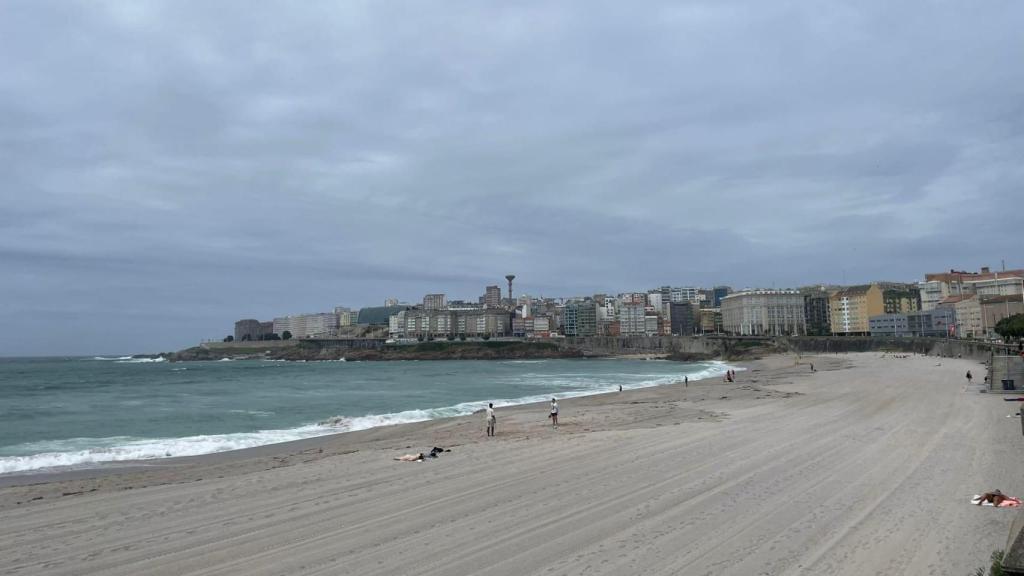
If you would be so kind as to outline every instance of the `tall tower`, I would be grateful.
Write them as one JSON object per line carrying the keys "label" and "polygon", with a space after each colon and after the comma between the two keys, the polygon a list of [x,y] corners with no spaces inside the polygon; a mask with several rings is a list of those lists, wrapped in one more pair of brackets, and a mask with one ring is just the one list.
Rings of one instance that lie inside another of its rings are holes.
{"label": "tall tower", "polygon": [[514,303],[512,293],[512,283],[515,278],[515,274],[510,274],[505,276],[505,277],[508,282],[508,296],[510,304],[514,307]]}

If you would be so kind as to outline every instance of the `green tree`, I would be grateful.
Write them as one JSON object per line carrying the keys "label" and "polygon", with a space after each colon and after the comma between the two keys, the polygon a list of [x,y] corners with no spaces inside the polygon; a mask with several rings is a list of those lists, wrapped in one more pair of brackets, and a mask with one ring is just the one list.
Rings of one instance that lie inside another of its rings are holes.
{"label": "green tree", "polygon": [[286,330],[282,333],[281,338],[284,340],[289,340],[292,338],[292,334],[290,331]]}
{"label": "green tree", "polygon": [[467,337],[466,336],[464,333],[460,333],[458,337],[460,341],[465,341]]}
{"label": "green tree", "polygon": [[486,341],[490,339],[492,335],[488,334],[483,334],[482,337],[482,339]]}
{"label": "green tree", "polygon": [[223,340],[223,342],[233,342],[234,340],[234,336],[232,335],[227,335]]}
{"label": "green tree", "polygon": [[1024,338],[1024,314],[1017,314],[1005,318],[999,321],[993,329],[1005,340]]}

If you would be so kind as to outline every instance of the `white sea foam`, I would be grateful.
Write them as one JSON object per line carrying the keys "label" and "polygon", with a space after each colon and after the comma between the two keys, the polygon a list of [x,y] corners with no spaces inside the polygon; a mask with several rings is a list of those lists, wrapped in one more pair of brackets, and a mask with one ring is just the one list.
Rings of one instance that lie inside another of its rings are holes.
{"label": "white sea foam", "polygon": [[133,356],[109,357],[97,356],[92,358],[93,360],[102,361],[120,361],[131,360]]}
{"label": "white sea foam", "polygon": [[117,359],[116,358],[115,363],[157,363],[166,361],[166,359],[162,357],[150,358],[141,358],[125,357],[127,358]]}
{"label": "white sea foam", "polygon": [[[24,444],[11,448],[29,455],[0,457],[0,474],[69,467],[89,467],[105,463],[199,455],[254,447],[343,432],[472,414],[483,409],[490,402],[499,407],[541,402],[554,398],[560,399],[585,396],[618,390],[618,383],[613,384],[615,375],[604,375],[613,379],[589,385],[581,373],[558,381],[547,380],[546,386],[574,386],[576,390],[532,395],[509,399],[494,399],[466,402],[444,407],[360,416],[336,416],[316,424],[305,425],[290,429],[172,438],[149,439],[128,437],[80,438]],[[701,370],[670,375],[652,375],[647,379],[622,384],[624,389],[646,388],[680,382],[686,375],[692,381],[724,375],[728,369],[742,370],[719,362],[713,362]],[[254,416],[263,414],[252,410]]]}

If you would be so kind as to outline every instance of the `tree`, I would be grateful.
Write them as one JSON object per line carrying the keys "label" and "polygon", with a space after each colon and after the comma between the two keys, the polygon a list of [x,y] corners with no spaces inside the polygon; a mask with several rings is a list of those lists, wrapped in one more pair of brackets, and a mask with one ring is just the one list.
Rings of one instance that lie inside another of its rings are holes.
{"label": "tree", "polygon": [[1005,340],[1024,338],[1024,314],[1017,314],[1005,318],[999,321],[993,329]]}
{"label": "tree", "polygon": [[486,333],[482,335],[482,339],[486,341],[490,339],[491,337],[491,335]]}
{"label": "tree", "polygon": [[465,341],[467,337],[466,336],[464,333],[460,333],[458,337],[460,341]]}
{"label": "tree", "polygon": [[292,334],[289,330],[285,330],[281,335],[282,340],[289,340],[292,338]]}
{"label": "tree", "polygon": [[449,341],[454,341],[455,339],[455,338],[454,334],[448,334],[445,338]]}
{"label": "tree", "polygon": [[234,340],[234,336],[232,335],[227,335],[223,340],[223,342],[233,342]]}
{"label": "tree", "polygon": [[241,337],[241,341],[249,341],[251,340],[251,336],[250,334],[246,334]]}

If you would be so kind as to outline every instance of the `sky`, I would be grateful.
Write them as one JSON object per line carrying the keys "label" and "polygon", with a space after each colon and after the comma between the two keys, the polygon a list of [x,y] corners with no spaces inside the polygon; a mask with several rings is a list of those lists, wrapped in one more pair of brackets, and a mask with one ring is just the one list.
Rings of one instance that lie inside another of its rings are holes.
{"label": "sky", "polygon": [[434,291],[469,300],[514,272],[516,294],[562,296],[642,290],[663,285],[769,287],[921,279],[925,272],[1023,266],[1020,214],[1024,188],[1024,3],[1015,0],[962,2],[814,1],[602,2],[598,1],[420,2],[6,1],[0,11],[0,356],[160,352],[230,334],[235,320],[383,304],[389,296],[413,302]]}

